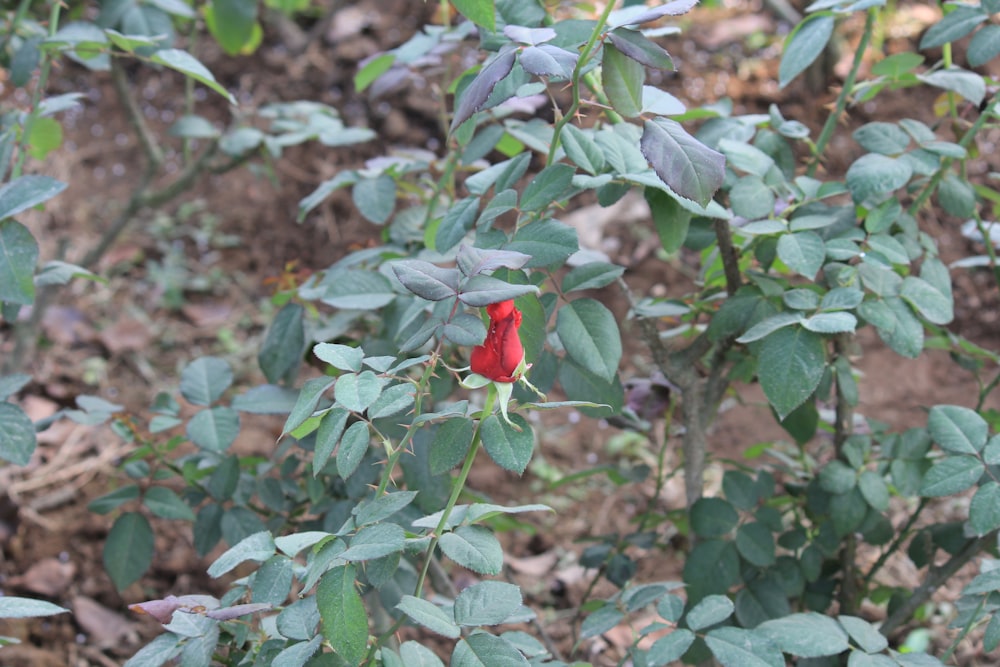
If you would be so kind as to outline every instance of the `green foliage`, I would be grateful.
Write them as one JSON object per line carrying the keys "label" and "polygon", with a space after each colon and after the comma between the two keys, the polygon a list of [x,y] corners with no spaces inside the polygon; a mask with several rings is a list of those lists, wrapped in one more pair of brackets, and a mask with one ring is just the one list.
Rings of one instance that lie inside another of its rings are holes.
{"label": "green foliage", "polygon": [[[952,63],[950,43],[970,35],[969,62],[982,65],[1000,52],[992,5],[953,5],[922,37],[921,49],[944,47],[941,62],[925,68],[923,55],[901,52],[872,64],[870,80],[859,82],[861,52],[819,137],[774,106],[765,114],[735,116],[725,104],[691,111],[669,93],[647,85],[647,69],[674,67],[650,23],[689,12],[695,0],[605,9],[597,18],[566,19],[533,2],[452,2],[460,17],[454,25],[427,26],[408,42],[369,61],[355,76],[359,91],[420,67],[424,56],[478,32],[483,63],[434,86],[456,94],[442,150],[393,155],[332,176],[299,202],[299,222],[343,188],[363,218],[379,228],[381,245],[352,252],[274,297],[275,313],[256,358],[267,384],[255,386],[224,357],[189,359],[174,390],[157,397],[149,419],[120,415],[121,407],[87,396],[65,415],[83,423],[107,421],[136,447],[121,469],[130,479],[89,506],[113,522],[103,550],[106,569],[120,591],[141,578],[155,560],[154,528],[160,520],[190,522],[198,554],[229,546],[207,569],[230,586],[224,597],[172,596],[149,603],[166,629],[126,664],[247,664],[441,665],[440,651],[455,665],[566,664],[526,633],[506,627],[535,620],[519,586],[501,580],[505,547],[494,531],[522,513],[548,511],[541,503],[506,507],[477,500],[468,480],[474,463],[522,475],[530,468],[539,429],[531,411],[572,407],[628,425],[659,454],[653,463],[604,470],[615,485],[654,483],[657,503],[669,472],[664,453],[680,438],[689,506],[662,514],[653,502],[620,532],[594,538],[579,560],[616,588],[605,600],[585,600],[575,612],[576,639],[594,638],[655,607],[664,636],[631,647],[627,659],[640,666],[715,660],[724,665],[782,665],[792,659],[872,664],[938,664],[935,658],[894,652],[888,641],[950,573],[994,544],[1000,525],[1000,437],[981,409],[998,379],[983,378],[976,406],[933,406],[926,426],[894,434],[873,418],[853,419],[860,395],[850,355],[855,332],[870,325],[893,352],[911,359],[933,344],[981,374],[998,356],[942,329],[956,317],[950,271],[916,218],[926,205],[982,225],[1000,194],[968,177],[976,139],[996,122],[984,77]],[[630,314],[664,380],[648,380],[670,399],[637,402],[635,382],[622,385],[621,321],[590,290],[629,286],[626,269],[581,248],[576,229],[558,220],[562,209],[582,195],[608,206],[634,189],[648,203],[663,252],[697,260],[697,284],[683,299],[633,298]],[[236,102],[202,63],[172,43],[197,15],[185,2],[104,5],[97,21],[62,22],[56,7],[45,32],[22,16],[24,33],[6,36],[11,81],[21,86],[65,56],[92,70],[116,70],[115,55],[172,69]],[[199,139],[233,162],[281,159],[282,148],[309,141],[334,149],[375,138],[370,130],[346,127],[334,108],[304,101],[272,104],[222,130],[190,108],[170,133],[183,142]],[[38,267],[39,243],[16,217],[67,187],[44,175],[25,176],[20,156],[0,192],[0,301],[5,322],[36,301],[36,290],[88,273],[60,262]],[[748,470],[727,464],[717,496],[701,497],[706,427],[736,380],[755,380],[793,444],[765,443],[772,457]],[[948,117],[933,127],[912,119],[880,118],[853,131],[858,155],[842,175],[816,175],[848,103],[919,84],[940,89]],[[819,0],[785,39],[778,84],[785,87],[823,55],[843,14],[865,13],[862,52],[887,16],[879,1]],[[479,309],[512,300],[525,356],[510,383],[467,373],[471,351],[496,336]],[[208,32],[227,54],[250,53],[261,42],[266,14],[247,0],[212,0],[202,10]],[[0,134],[0,155],[46,155],[61,138],[56,114],[76,98],[39,99]],[[987,651],[1000,646],[997,564],[983,558],[981,573],[965,587],[952,624],[964,633],[980,624]],[[35,426],[13,401],[31,378],[15,373],[0,378],[0,458],[26,465],[36,445]],[[232,450],[244,422],[241,413],[281,415],[285,424],[271,457],[241,456]],[[670,521],[688,541],[681,582],[636,582],[640,559],[675,557],[661,527]],[[563,87],[572,93],[552,122],[512,118],[505,101]],[[928,569],[924,587],[899,591],[881,583],[881,570],[891,555]],[[919,515],[926,505],[961,494],[970,497],[967,515],[943,524]],[[0,597],[0,617],[60,613],[60,607]],[[448,578],[457,566],[483,577],[458,592]],[[404,624],[432,634],[397,646],[392,639]],[[863,603],[886,608],[879,628],[858,616]],[[675,412],[685,435],[651,424]],[[961,101],[984,106],[971,122],[957,110]],[[882,554],[874,563],[856,557],[862,544]],[[138,194],[143,206],[161,201],[152,193]],[[298,2],[267,5],[294,12]]]}

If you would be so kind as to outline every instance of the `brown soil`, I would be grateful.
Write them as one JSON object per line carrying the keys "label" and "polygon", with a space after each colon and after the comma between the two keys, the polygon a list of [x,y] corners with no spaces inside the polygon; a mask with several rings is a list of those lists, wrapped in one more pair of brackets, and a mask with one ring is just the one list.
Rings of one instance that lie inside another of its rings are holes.
{"label": "brown soil", "polygon": [[[285,48],[299,28],[268,26],[264,45],[251,59],[229,59],[206,45],[200,56],[247,109],[276,100],[314,99],[340,108],[347,123],[378,130],[382,142],[337,151],[315,146],[290,149],[274,166],[276,182],[247,168],[204,179],[188,196],[159,213],[144,212],[98,266],[107,284],[76,282],[64,289],[44,320],[45,347],[28,366],[35,379],[21,402],[34,418],[42,418],[84,392],[122,403],[130,413],[145,413],[155,392],[175,388],[178,368],[193,357],[216,352],[234,363],[241,383],[259,383],[255,351],[273,310],[267,305],[270,283],[289,262],[316,271],[377,236],[379,231],[360,219],[345,192],[338,193],[299,226],[294,220],[298,200],[341,169],[359,166],[391,145],[439,146],[438,101],[417,85],[375,100],[352,90],[358,60],[405,41],[433,9],[433,4],[386,0],[363,0],[338,12],[329,30],[345,32],[312,40],[298,56]],[[106,429],[59,423],[43,435],[37,455],[27,469],[0,468],[0,540],[0,591],[48,598],[77,612],[47,619],[0,623],[0,634],[19,637],[23,644],[3,649],[2,665],[117,665],[160,630],[157,623],[127,613],[126,605],[168,594],[221,593],[224,589],[204,574],[210,560],[194,557],[189,526],[159,521],[155,566],[148,576],[119,595],[102,569],[101,550],[111,519],[88,512],[86,503],[112,488],[119,475],[114,467],[128,449]],[[546,418],[536,458],[523,478],[499,473],[492,464],[473,471],[471,486],[499,502],[523,503],[527,496],[555,507],[555,516],[528,518],[538,530],[506,533],[511,570],[560,649],[570,646],[568,609],[580,601],[588,579],[575,562],[585,538],[624,529],[622,519],[645,509],[653,484],[615,486],[600,475],[552,491],[552,480],[603,463],[630,465],[655,461],[655,453],[610,427],[563,413]],[[66,145],[36,170],[69,181],[71,188],[30,222],[47,258],[80,260],[126,201],[141,172],[142,155],[106,79],[68,65],[58,72],[54,92],[88,90],[88,103],[66,120]],[[693,106],[730,96],[738,113],[763,111],[779,102],[785,115],[818,128],[833,94],[814,95],[798,82],[783,92],[774,84],[782,24],[752,2],[737,10],[697,9],[683,35],[666,41],[679,69],[659,82]],[[872,336],[861,337],[862,412],[901,428],[925,423],[925,408],[936,403],[974,404],[976,382],[941,352],[927,352],[918,361],[902,361]],[[680,294],[689,281],[654,257],[649,223],[621,224],[611,221],[605,231],[614,259],[627,267],[626,279],[637,293]],[[761,441],[788,439],[774,422],[756,385],[735,390],[711,436],[713,458],[742,460],[745,449]],[[956,272],[958,321],[949,328],[992,350],[1000,349],[996,287],[980,274]],[[164,131],[180,111],[184,85],[180,77],[139,68],[131,75],[155,130]],[[933,100],[910,93],[884,97],[852,112],[851,124],[915,114],[928,115]],[[939,240],[946,263],[971,253],[954,220],[921,220]],[[281,422],[256,418],[236,446],[243,452],[270,453]],[[625,627],[585,646],[595,664],[615,664],[632,637]],[[644,560],[640,576],[647,580],[680,578],[681,552]],[[901,10],[900,27],[885,47],[890,51],[910,44],[932,18]],[[849,139],[834,141],[825,169],[840,174],[860,150]],[[626,331],[626,366],[637,375],[649,371],[648,352]],[[673,477],[657,501],[666,509],[683,508],[683,488]],[[209,95],[198,108],[213,121],[226,122],[225,104]],[[969,642],[958,653],[962,665],[989,664]],[[608,289],[600,294],[618,314],[628,309],[621,295]],[[709,492],[719,483],[721,466],[709,469]],[[598,586],[596,596],[613,592]]]}

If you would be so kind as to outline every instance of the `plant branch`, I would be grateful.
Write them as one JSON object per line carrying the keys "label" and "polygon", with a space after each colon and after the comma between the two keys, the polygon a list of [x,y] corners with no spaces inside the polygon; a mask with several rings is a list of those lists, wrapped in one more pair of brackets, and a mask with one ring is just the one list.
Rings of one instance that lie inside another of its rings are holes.
{"label": "plant branch", "polygon": [[131,86],[124,68],[119,58],[111,58],[111,80],[120,103],[130,124],[135,131],[147,160],[148,168],[157,169],[164,161],[163,152],[154,134],[147,123],[143,114],[131,93]]}
{"label": "plant branch", "polygon": [[925,579],[907,600],[888,616],[881,626],[879,631],[888,638],[893,632],[910,618],[933,594],[940,587],[984,548],[996,539],[996,531],[987,535],[967,541],[964,547],[941,566],[930,568]]}
{"label": "plant branch", "polygon": [[738,290],[742,283],[737,252],[733,244],[728,220],[714,219],[713,224],[726,279],[727,293],[731,296]]}
{"label": "plant branch", "polygon": [[807,170],[807,176],[814,177],[826,147],[831,139],[841,116],[845,110],[865,53],[872,36],[875,22],[878,12],[877,8],[869,8],[864,29],[859,43],[856,49],[853,62],[840,93],[835,103],[835,109],[827,118],[815,147],[813,158]]}

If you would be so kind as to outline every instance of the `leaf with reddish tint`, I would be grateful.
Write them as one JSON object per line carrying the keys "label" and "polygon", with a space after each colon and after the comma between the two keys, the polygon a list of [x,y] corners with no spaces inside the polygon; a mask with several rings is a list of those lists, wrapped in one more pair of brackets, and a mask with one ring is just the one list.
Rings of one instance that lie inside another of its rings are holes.
{"label": "leaf with reddish tint", "polygon": [[470,118],[483,107],[496,85],[510,73],[516,58],[516,49],[508,49],[500,52],[495,59],[482,68],[475,78],[462,93],[458,101],[449,132],[453,132],[457,127]]}
{"label": "leaf with reddish tint", "polygon": [[703,206],[707,205],[722,184],[725,173],[725,157],[720,153],[708,147],[686,132],[679,123],[665,118],[656,118],[645,122],[640,148],[659,178],[679,195],[696,202]]}
{"label": "leaf with reddish tint", "polygon": [[605,44],[602,59],[602,83],[613,109],[624,116],[632,118],[639,115],[642,108],[642,96],[645,73],[643,66],[635,60],[627,56],[612,44]]}
{"label": "leaf with reddish tint", "polygon": [[673,62],[668,53],[660,46],[637,31],[620,28],[610,32],[607,37],[615,47],[625,55],[647,67],[668,70],[674,69]]}

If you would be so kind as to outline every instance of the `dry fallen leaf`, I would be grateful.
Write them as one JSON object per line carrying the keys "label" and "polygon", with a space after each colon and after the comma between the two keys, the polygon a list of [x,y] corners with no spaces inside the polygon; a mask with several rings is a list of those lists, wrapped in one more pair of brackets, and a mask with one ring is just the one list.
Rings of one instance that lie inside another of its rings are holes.
{"label": "dry fallen leaf", "polygon": [[99,336],[101,342],[111,353],[116,355],[126,351],[134,351],[146,349],[153,337],[150,325],[133,319],[121,319],[102,331]]}
{"label": "dry fallen leaf", "polygon": [[128,620],[123,616],[107,608],[90,598],[83,596],[75,596],[72,601],[72,608],[75,620],[89,636],[92,644],[102,647],[111,647],[120,644],[122,640],[136,634],[136,624]]}
{"label": "dry fallen leaf", "polygon": [[30,567],[23,575],[11,578],[9,586],[52,598],[57,598],[61,596],[72,582],[77,570],[76,566],[71,562],[62,562],[55,558],[45,558]]}

